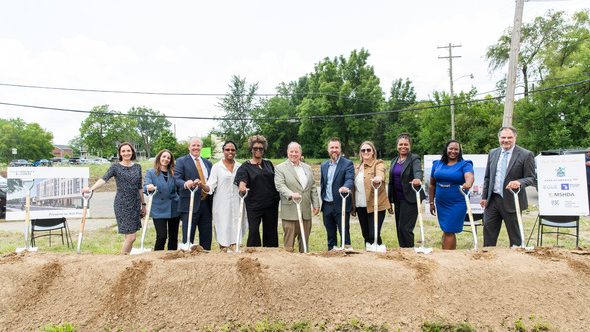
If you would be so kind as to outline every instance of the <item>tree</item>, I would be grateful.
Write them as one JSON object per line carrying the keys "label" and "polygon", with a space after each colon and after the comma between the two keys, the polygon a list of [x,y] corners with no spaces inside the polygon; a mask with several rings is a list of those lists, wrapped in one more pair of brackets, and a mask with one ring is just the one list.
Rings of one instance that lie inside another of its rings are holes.
{"label": "tree", "polygon": [[367,61],[370,54],[364,49],[352,51],[349,57],[340,56],[333,59],[326,58],[315,66],[315,71],[308,76],[308,91],[306,96],[298,106],[297,111],[302,120],[299,132],[304,154],[316,157],[325,156],[325,143],[328,138],[336,136],[342,140],[343,153],[351,156],[356,150],[362,141],[366,140],[373,131],[377,121],[376,117],[367,115],[362,117],[361,113],[383,111],[383,92],[380,87],[380,81]]}
{"label": "tree", "polygon": [[152,147],[153,147],[153,154],[156,155],[160,151],[164,149],[171,151],[173,155],[177,158],[188,153],[187,145],[179,143],[172,132],[167,129],[163,129],[158,138],[154,140]]}
{"label": "tree", "polygon": [[148,159],[152,154],[152,141],[163,131],[171,126],[171,123],[166,119],[164,114],[146,107],[134,107],[127,113],[132,116],[135,123],[135,131],[140,138],[142,143],[141,146],[145,153]]}
{"label": "tree", "polygon": [[[218,134],[226,140],[232,140],[243,147],[245,146],[247,137],[253,134],[257,128],[253,121],[248,119],[254,116],[257,106],[256,94],[258,87],[258,83],[248,85],[245,78],[235,75],[234,74],[229,85],[229,94],[221,99],[218,105],[225,113],[220,122],[220,127]],[[238,149],[241,151],[245,151],[245,149]]]}
{"label": "tree", "polygon": [[7,162],[14,158],[12,151],[12,147],[17,149],[17,158],[31,160],[52,158],[53,143],[52,145],[53,134],[45,130],[37,123],[27,123],[19,118],[6,120],[0,118],[0,161]]}
{"label": "tree", "polygon": [[[545,17],[538,16],[530,23],[524,23],[522,27],[521,36],[521,41],[518,60],[521,76],[524,82],[524,95],[528,96],[530,88],[530,83],[531,79],[544,80],[548,70],[545,60],[549,54],[547,51],[552,49],[559,50],[562,55],[567,56],[568,53],[575,49],[582,40],[570,38],[573,31],[578,31],[587,21],[587,12],[579,12],[574,15],[574,20],[567,20],[563,11],[554,12],[549,10]],[[499,39],[497,43],[488,47],[486,54],[486,58],[489,62],[490,69],[495,70],[503,68],[509,59],[512,28],[508,28],[505,32]],[[586,13],[586,22],[584,22],[584,13]]]}
{"label": "tree", "polygon": [[381,156],[384,158],[389,158],[393,156],[397,149],[396,144],[396,138],[403,131],[399,131],[400,112],[396,112],[416,105],[416,95],[411,80],[407,77],[404,81],[400,78],[393,81],[390,91],[390,96],[386,103],[386,113],[378,116],[377,122],[373,136],[376,145],[381,147]]}
{"label": "tree", "polygon": [[134,122],[125,117],[119,112],[110,110],[108,105],[94,106],[89,115],[82,123],[80,129],[80,137],[90,153],[100,156],[111,156],[116,154],[118,144],[125,141],[135,142],[137,136],[134,129]]}
{"label": "tree", "polygon": [[286,156],[286,148],[291,141],[298,141],[299,121],[294,119],[297,117],[297,105],[302,100],[305,93],[306,83],[306,77],[302,77],[298,81],[294,81],[287,84],[281,83],[277,88],[278,95],[262,102],[256,113],[257,118],[277,118],[277,120],[259,120],[259,132],[268,140],[268,149],[265,155],[269,157],[282,157]]}

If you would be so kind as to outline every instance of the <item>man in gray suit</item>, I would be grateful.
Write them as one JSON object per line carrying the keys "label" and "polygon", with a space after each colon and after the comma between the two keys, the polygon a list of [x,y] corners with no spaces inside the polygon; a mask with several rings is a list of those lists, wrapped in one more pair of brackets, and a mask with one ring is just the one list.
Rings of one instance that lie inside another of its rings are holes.
{"label": "man in gray suit", "polygon": [[502,127],[498,133],[500,147],[490,151],[488,158],[483,187],[483,193],[481,205],[484,209],[484,246],[495,246],[501,228],[502,220],[504,220],[511,246],[521,246],[521,241],[513,194],[510,189],[516,191],[520,189],[519,195],[520,211],[525,210],[528,206],[525,188],[536,184],[534,157],[532,152],[516,145],[517,131],[512,127]]}
{"label": "man in gray suit", "polygon": [[288,146],[287,152],[288,156],[288,160],[276,166],[274,179],[277,190],[280,194],[281,204],[281,212],[282,224],[284,232],[284,241],[285,249],[289,251],[294,251],[294,241],[297,236],[298,242],[299,252],[304,252],[303,244],[298,221],[297,209],[294,200],[301,200],[301,209],[306,242],[309,247],[309,236],[312,224],[312,205],[313,207],[313,215],[319,214],[319,200],[315,183],[311,167],[301,161],[302,152],[300,144],[292,141]]}

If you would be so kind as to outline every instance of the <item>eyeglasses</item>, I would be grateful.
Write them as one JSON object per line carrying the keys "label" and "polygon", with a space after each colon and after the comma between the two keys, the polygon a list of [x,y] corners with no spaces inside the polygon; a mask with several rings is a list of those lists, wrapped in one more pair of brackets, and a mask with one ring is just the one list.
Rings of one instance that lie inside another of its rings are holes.
{"label": "eyeglasses", "polygon": [[224,150],[224,151],[229,152],[234,152],[237,150],[235,149],[227,148],[225,149]]}
{"label": "eyeglasses", "polygon": [[255,151],[264,151],[264,148],[262,147],[253,147],[252,150]]}
{"label": "eyeglasses", "polygon": [[366,148],[368,149],[362,149],[360,150],[362,154],[363,153],[370,152],[368,153],[372,152],[372,149],[370,148]]}

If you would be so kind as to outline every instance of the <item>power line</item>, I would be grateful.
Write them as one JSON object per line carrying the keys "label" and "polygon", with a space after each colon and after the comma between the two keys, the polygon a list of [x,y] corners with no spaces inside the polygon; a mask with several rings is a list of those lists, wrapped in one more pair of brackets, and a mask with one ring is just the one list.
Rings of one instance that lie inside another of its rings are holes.
{"label": "power line", "polygon": [[[167,96],[187,96],[210,97],[226,97],[234,94],[226,93],[204,93],[182,92],[170,92],[148,91],[120,90],[95,89],[60,87],[35,85],[31,85],[8,83],[0,83],[0,86],[19,88],[53,90],[62,91],[83,92],[100,93],[123,94],[148,95]],[[335,97],[353,101],[368,102],[374,102],[374,100],[361,98],[350,96],[341,96],[335,93],[315,92],[306,92],[304,93],[290,93],[286,94],[282,93],[254,93],[253,96],[262,97],[278,97],[282,95],[295,96],[320,96]],[[247,94],[240,94],[236,96],[247,96]]]}
{"label": "power line", "polygon": [[[390,110],[378,112],[371,112],[348,114],[316,115],[283,118],[277,117],[259,117],[255,118],[249,117],[245,118],[231,117],[210,117],[188,116],[158,115],[139,115],[123,113],[109,113],[104,115],[157,118],[183,119],[192,120],[212,120],[216,121],[225,120],[235,121],[239,120],[252,121],[289,121],[316,120],[359,117],[389,114],[423,110],[450,107],[452,104],[442,104],[438,105],[424,106]],[[0,105],[47,110],[87,114],[91,114],[92,111],[79,110],[73,109],[44,106],[23,104],[4,102],[0,101]],[[567,83],[546,88],[529,91],[529,94],[533,94],[553,90],[589,83],[590,79],[580,81]],[[465,105],[494,100],[499,100],[505,97],[505,95],[493,97],[472,100],[455,103],[453,105]],[[524,92],[514,94],[523,96]]]}

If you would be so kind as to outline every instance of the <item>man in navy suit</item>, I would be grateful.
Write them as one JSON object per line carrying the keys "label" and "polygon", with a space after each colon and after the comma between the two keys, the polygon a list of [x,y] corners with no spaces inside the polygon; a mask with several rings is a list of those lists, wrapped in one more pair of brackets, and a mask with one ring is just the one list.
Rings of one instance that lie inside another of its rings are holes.
{"label": "man in navy suit", "polygon": [[345,222],[345,231],[341,230],[342,200],[339,193],[347,193],[353,188],[354,182],[354,169],[353,162],[341,156],[341,144],[339,138],[331,138],[328,143],[328,151],[330,159],[322,163],[321,168],[321,190],[323,221],[327,231],[328,251],[337,246],[337,230],[340,234],[342,240],[343,233],[345,239],[344,243],[346,249],[352,250],[350,239],[349,222],[352,202],[350,194],[346,199]]}
{"label": "man in navy suit", "polygon": [[533,153],[515,144],[517,135],[515,128],[507,126],[500,129],[498,135],[500,147],[490,151],[485,172],[481,205],[484,209],[484,246],[496,246],[503,219],[507,230],[511,246],[521,246],[521,240],[517,217],[517,212],[513,194],[509,189],[516,191],[520,189],[519,195],[520,211],[525,210],[528,206],[525,188],[536,184],[535,164]]}
{"label": "man in navy suit", "polygon": [[183,243],[187,243],[188,222],[189,218],[190,192],[189,188],[197,188],[194,195],[194,203],[192,216],[192,224],[190,238],[190,243],[194,243],[195,231],[198,226],[199,233],[199,244],[206,250],[211,250],[212,234],[212,196],[208,194],[210,190],[206,183],[211,172],[212,164],[210,161],[200,156],[203,143],[200,138],[195,137],[190,140],[189,151],[190,153],[177,159],[174,175],[180,196],[179,207],[182,223],[182,238]]}

